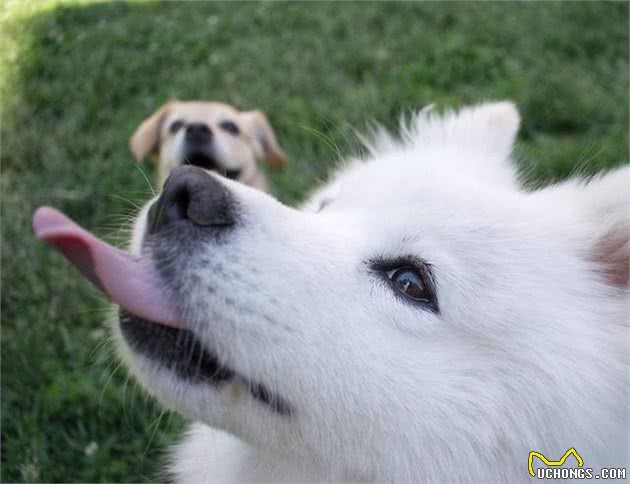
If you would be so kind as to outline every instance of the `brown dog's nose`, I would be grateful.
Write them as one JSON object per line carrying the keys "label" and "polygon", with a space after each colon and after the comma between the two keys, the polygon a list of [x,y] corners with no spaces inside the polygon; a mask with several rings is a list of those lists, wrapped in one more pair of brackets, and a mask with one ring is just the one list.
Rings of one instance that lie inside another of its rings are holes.
{"label": "brown dog's nose", "polygon": [[149,210],[148,217],[149,232],[154,233],[178,222],[186,221],[198,226],[226,227],[234,224],[234,204],[230,192],[215,178],[202,169],[194,166],[184,165],[174,169],[166,181],[161,195]]}
{"label": "brown dog's nose", "polygon": [[187,142],[198,144],[202,144],[207,142],[212,138],[212,133],[210,129],[206,124],[197,122],[198,123],[191,123],[187,125],[186,130],[185,138]]}

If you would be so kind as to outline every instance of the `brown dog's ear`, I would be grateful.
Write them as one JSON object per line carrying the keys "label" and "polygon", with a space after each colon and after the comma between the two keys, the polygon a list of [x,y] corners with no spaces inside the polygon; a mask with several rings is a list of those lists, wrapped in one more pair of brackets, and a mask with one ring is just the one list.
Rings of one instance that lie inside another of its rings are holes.
{"label": "brown dog's ear", "polygon": [[283,167],[287,163],[287,158],[284,152],[280,147],[265,114],[257,110],[240,113],[240,118],[243,128],[251,138],[255,144],[256,157],[259,161],[263,161],[275,168]]}
{"label": "brown dog's ear", "polygon": [[129,147],[137,162],[140,162],[148,156],[157,153],[159,146],[161,126],[166,116],[170,111],[172,104],[169,103],[164,105],[149,117],[143,121],[135,131],[129,142]]}

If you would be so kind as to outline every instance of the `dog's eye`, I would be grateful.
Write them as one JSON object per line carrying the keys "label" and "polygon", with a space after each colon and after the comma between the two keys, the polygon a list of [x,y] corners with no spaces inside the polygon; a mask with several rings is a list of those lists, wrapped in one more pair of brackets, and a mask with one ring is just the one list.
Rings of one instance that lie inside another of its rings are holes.
{"label": "dog's eye", "polygon": [[406,257],[393,260],[373,260],[370,264],[375,271],[387,280],[395,293],[406,300],[416,303],[434,312],[439,312],[438,305],[433,278],[431,274],[431,270],[429,265],[423,261],[414,257]]}
{"label": "dog's eye", "polygon": [[416,301],[429,301],[431,297],[430,291],[424,281],[421,273],[414,268],[410,267],[405,267],[389,271],[387,274],[395,287],[398,291],[407,297]]}
{"label": "dog's eye", "polygon": [[233,122],[228,120],[226,120],[221,122],[219,126],[224,130],[233,135],[238,135],[240,131],[238,126]]}
{"label": "dog's eye", "polygon": [[238,178],[240,176],[241,170],[237,169],[226,169],[225,172],[225,176],[228,178],[233,180]]}
{"label": "dog's eye", "polygon": [[174,134],[175,133],[184,126],[184,124],[183,120],[174,120],[169,127],[169,131]]}

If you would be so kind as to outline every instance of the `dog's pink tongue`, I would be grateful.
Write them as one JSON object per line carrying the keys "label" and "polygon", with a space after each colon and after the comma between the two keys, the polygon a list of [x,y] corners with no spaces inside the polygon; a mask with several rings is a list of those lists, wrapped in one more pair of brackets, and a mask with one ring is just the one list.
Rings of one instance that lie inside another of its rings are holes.
{"label": "dog's pink tongue", "polygon": [[33,228],[37,237],[52,244],[61,252],[80,270],[82,274],[119,305],[135,315],[151,321],[174,327],[182,326],[173,308],[168,302],[163,290],[158,287],[158,279],[150,265],[141,258],[136,258],[100,240],[57,210],[49,207],[41,207],[33,214]]}

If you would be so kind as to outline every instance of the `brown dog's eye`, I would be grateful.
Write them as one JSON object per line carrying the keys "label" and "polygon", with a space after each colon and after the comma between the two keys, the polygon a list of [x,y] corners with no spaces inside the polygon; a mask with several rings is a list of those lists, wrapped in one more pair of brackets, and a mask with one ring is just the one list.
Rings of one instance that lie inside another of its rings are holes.
{"label": "brown dog's eye", "polygon": [[221,122],[219,126],[224,130],[233,135],[238,135],[240,132],[239,128],[234,122],[227,120]]}
{"label": "brown dog's eye", "polygon": [[226,169],[225,172],[225,176],[230,179],[234,180],[238,178],[240,175],[241,174],[241,170],[239,169]]}
{"label": "brown dog's eye", "polygon": [[184,122],[181,120],[176,120],[169,126],[169,130],[171,133],[175,133],[184,126]]}

